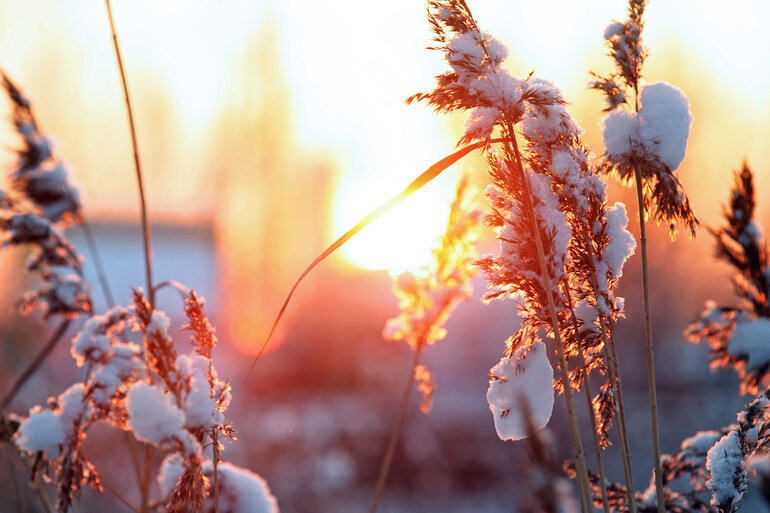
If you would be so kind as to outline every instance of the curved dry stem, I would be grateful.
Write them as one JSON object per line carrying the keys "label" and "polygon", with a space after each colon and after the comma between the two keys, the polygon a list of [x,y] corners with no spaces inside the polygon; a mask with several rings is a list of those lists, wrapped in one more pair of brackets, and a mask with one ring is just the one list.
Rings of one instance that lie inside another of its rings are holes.
{"label": "curved dry stem", "polygon": [[315,267],[369,224],[386,212],[419,190],[449,167],[472,151],[489,145],[493,143],[502,142],[504,139],[491,139],[466,146],[435,163],[409,184],[403,191],[389,199],[366,216],[346,232],[311,262],[295,282],[283,303],[266,339],[252,363],[242,382],[241,387],[245,384],[254,368],[266,349],[295,292],[303,280]]}
{"label": "curved dry stem", "polygon": [[152,272],[152,262],[151,233],[148,221],[147,207],[143,181],[142,171],[131,101],[127,84],[127,80],[113,17],[110,0],[105,0],[105,4],[108,15],[114,50],[121,80],[126,105],[133,152],[133,156],[139,193],[145,265],[148,300],[152,309],[155,305]]}
{"label": "curved dry stem", "polygon": [[407,409],[414,384],[414,375],[422,351],[422,347],[414,350],[414,356],[412,365],[408,379],[402,397],[400,404],[396,422],[393,428],[385,454],[382,461],[380,470],[373,495],[372,500],[368,509],[368,513],[375,513],[382,493],[384,490],[390,468],[402,427],[404,422]]}

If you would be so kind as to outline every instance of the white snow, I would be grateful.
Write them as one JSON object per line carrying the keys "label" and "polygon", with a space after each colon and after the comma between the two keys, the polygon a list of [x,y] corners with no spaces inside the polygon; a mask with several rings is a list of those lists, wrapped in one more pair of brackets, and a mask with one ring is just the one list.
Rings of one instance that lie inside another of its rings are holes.
{"label": "white snow", "polygon": [[718,505],[736,504],[741,500],[745,486],[745,478],[739,436],[735,430],[725,435],[708,451],[706,465],[710,475],[707,485],[712,492],[712,505]]}
{"label": "white snow", "polygon": [[681,448],[687,457],[699,457],[706,456],[708,452],[721,437],[721,433],[717,431],[702,431],[691,437],[684,440],[681,444]]}
{"label": "white snow", "polygon": [[770,361],[770,319],[764,318],[737,323],[733,331],[727,348],[730,355],[734,357],[743,358],[747,358],[746,367],[746,371],[750,372],[761,368]]}
{"label": "white snow", "polygon": [[174,453],[166,456],[161,464],[157,479],[163,496],[168,497],[175,488],[178,481],[184,471],[184,461],[182,457],[179,453]]}
{"label": "white snow", "polygon": [[30,416],[22,422],[16,435],[16,440],[19,447],[28,452],[44,451],[46,458],[50,460],[58,457],[60,450],[60,446],[65,442],[65,434],[60,417],[53,411],[45,409],[30,410]]}
{"label": "white snow", "polygon": [[605,28],[603,36],[605,40],[608,40],[614,37],[614,36],[623,34],[624,30],[624,24],[620,22],[613,22]]}
{"label": "white snow", "polygon": [[64,392],[58,396],[57,401],[59,407],[57,413],[60,417],[66,437],[72,434],[74,423],[88,412],[89,404],[85,396],[85,385],[82,383],[75,383]]}
{"label": "white snow", "polygon": [[151,319],[148,325],[146,330],[148,334],[152,334],[158,332],[163,335],[167,335],[170,324],[170,320],[168,316],[163,312],[158,310],[154,310],[152,314]]}
{"label": "white snow", "polygon": [[621,161],[630,158],[634,145],[634,141],[637,141],[639,137],[639,122],[636,113],[629,110],[621,109],[611,112],[602,120],[602,137],[605,148],[605,152],[611,161]]}
{"label": "white snow", "polygon": [[522,408],[524,402],[531,416],[530,421],[536,430],[543,428],[549,421],[554,403],[553,388],[553,371],[546,354],[546,346],[541,342],[535,342],[531,347],[530,352],[524,359],[520,358],[528,348],[522,348],[509,358],[504,358],[491,369],[491,373],[499,379],[492,379],[486,397],[494,418],[496,432],[502,440],[518,440],[528,436],[527,421]]}
{"label": "white snow", "polygon": [[[227,462],[221,462],[218,466],[218,477],[221,488],[219,496],[220,513],[278,513],[279,509],[276,498],[272,495],[265,480],[258,475],[246,469],[241,468]],[[204,467],[204,473],[209,476],[210,482],[214,482],[212,477],[213,471],[211,462],[205,462]]]}
{"label": "white snow", "polygon": [[640,98],[641,107],[638,113],[625,109],[618,109],[608,114],[602,122],[602,136],[606,153],[609,159],[616,162],[630,159],[634,155],[650,160],[657,160],[663,163],[672,171],[676,170],[684,158],[692,117],[688,99],[681,90],[664,81],[642,86]]}
{"label": "white snow", "polygon": [[645,147],[654,152],[665,165],[672,171],[676,170],[684,158],[692,117],[688,99],[680,89],[666,82],[658,82],[642,86],[640,99],[641,107],[639,114],[641,118],[641,136]]}
{"label": "white snow", "polygon": [[[219,462],[218,467],[218,479],[220,488],[219,499],[219,507],[220,513],[278,513],[277,499],[272,495],[265,480],[255,473],[226,462]],[[183,459],[180,454],[176,453],[166,457],[162,464],[157,478],[163,495],[168,496],[174,489],[184,470]],[[209,478],[209,482],[213,487],[213,465],[210,460],[203,463],[203,473]]]}
{"label": "white snow", "polygon": [[483,139],[491,136],[496,122],[500,116],[500,110],[494,107],[479,107],[474,110],[466,122],[465,127],[465,136],[479,139]]}
{"label": "white snow", "polygon": [[[217,403],[217,394],[213,393],[208,381],[209,361],[201,355],[195,354],[191,355],[180,355],[177,359],[177,366],[181,375],[190,379],[190,392],[184,400],[183,404],[188,428],[193,429],[199,427],[209,429],[224,422],[223,412],[219,410]],[[229,394],[222,406],[226,407],[229,401]],[[217,383],[215,370],[211,368],[212,372]]]}
{"label": "white snow", "polygon": [[632,234],[627,230],[628,220],[625,204],[618,202],[606,209],[606,232],[611,241],[603,248],[602,255],[602,261],[605,262],[614,279],[619,279],[623,273],[623,267],[628,258],[633,255],[636,247],[636,242]]}
{"label": "white snow", "polygon": [[172,396],[153,386],[143,383],[137,383],[129,389],[126,401],[128,413],[128,425],[138,439],[149,442],[154,445],[158,445],[162,442],[175,438],[183,441],[186,437],[183,428],[185,424],[185,413],[177,407]]}

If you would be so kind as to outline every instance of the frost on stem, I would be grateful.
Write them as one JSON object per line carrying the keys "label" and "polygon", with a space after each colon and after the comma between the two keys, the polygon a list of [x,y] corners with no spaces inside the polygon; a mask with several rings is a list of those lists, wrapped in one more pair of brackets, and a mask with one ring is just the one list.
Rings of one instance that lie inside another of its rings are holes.
{"label": "frost on stem", "polygon": [[[622,273],[622,264],[633,251],[635,244],[625,228],[625,211],[622,205],[607,207],[604,184],[590,163],[590,153],[580,139],[582,132],[565,108],[566,103],[560,91],[550,82],[536,78],[518,79],[502,65],[508,50],[491,36],[479,29],[465,2],[461,0],[428,1],[428,18],[434,33],[435,49],[442,52],[451,70],[436,77],[436,87],[431,91],[412,95],[406,102],[425,101],[438,112],[470,111],[465,133],[458,144],[490,140],[497,132],[506,142],[486,149],[493,184],[486,191],[493,210],[486,222],[497,229],[500,246],[499,255],[483,257],[478,263],[490,285],[485,300],[509,297],[518,299],[522,315],[522,329],[507,341],[509,359],[519,349],[525,350],[540,340],[538,333],[542,327],[548,336],[554,336],[546,298],[549,292],[554,296],[559,319],[559,331],[570,367],[575,367],[581,342],[587,355],[588,370],[604,371],[599,317],[610,319],[622,315],[622,299],[614,297],[615,284]],[[550,284],[543,279],[536,243],[538,237],[542,242]],[[572,368],[569,375],[572,386],[579,389],[585,376],[581,369]],[[577,328],[571,319],[569,304],[579,305],[582,312]],[[612,409],[607,406],[611,393],[598,400],[604,405],[605,424],[608,428]],[[554,386],[560,391],[564,384],[558,379]],[[523,148],[518,148],[517,137],[523,137]],[[568,302],[564,289],[573,296]]]}
{"label": "frost on stem", "polygon": [[[420,351],[446,336],[445,324],[456,307],[472,295],[472,279],[476,273],[472,265],[477,256],[474,245],[479,236],[482,214],[473,204],[473,190],[468,187],[468,180],[465,176],[458,185],[455,197],[451,204],[446,229],[433,251],[433,258],[428,267],[420,271],[402,273],[394,278],[393,289],[398,298],[401,311],[398,316],[388,320],[383,332],[383,338],[390,340],[405,340],[414,351]],[[423,372],[414,374],[424,398],[421,410],[426,413],[430,410],[434,386],[431,373],[421,365]]]}
{"label": "frost on stem", "polygon": [[731,280],[741,303],[737,306],[721,306],[712,301],[707,302],[698,320],[690,325],[684,332],[689,341],[709,343],[712,367],[733,367],[741,378],[741,393],[755,394],[770,383],[770,307],[767,300],[770,290],[770,276],[768,266],[768,249],[761,230],[754,219],[755,197],[752,174],[748,165],[744,164],[741,170],[735,173],[735,183],[731,192],[729,205],[724,208],[725,227],[708,229],[715,238],[717,258],[729,264],[735,270]]}
{"label": "frost on stem", "polygon": [[608,76],[593,75],[595,79],[588,86],[605,94],[607,114],[602,123],[602,135],[605,148],[602,171],[614,174],[624,183],[630,183],[639,167],[643,183],[643,206],[645,215],[651,215],[658,224],[668,224],[671,237],[676,234],[677,225],[683,225],[692,238],[698,223],[680,183],[674,174],[684,158],[692,117],[687,98],[681,90],[665,82],[641,85],[641,70],[647,51],[642,42],[643,16],[646,0],[632,0],[629,4],[629,18],[623,22],[613,22],[605,31],[604,36],[616,69]]}

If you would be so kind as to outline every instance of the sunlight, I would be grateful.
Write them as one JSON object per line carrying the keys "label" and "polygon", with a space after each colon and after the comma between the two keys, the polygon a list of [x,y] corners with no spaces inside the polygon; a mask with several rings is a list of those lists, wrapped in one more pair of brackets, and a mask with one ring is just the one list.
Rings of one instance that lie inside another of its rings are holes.
{"label": "sunlight", "polygon": [[[452,191],[442,183],[433,183],[406,200],[394,210],[389,212],[366,228],[342,249],[343,254],[357,266],[375,270],[399,270],[422,266],[430,261],[432,248],[436,239],[444,232]],[[388,197],[382,194],[383,187],[379,184],[349,177],[338,187],[335,200],[334,225],[337,233],[341,234]]]}

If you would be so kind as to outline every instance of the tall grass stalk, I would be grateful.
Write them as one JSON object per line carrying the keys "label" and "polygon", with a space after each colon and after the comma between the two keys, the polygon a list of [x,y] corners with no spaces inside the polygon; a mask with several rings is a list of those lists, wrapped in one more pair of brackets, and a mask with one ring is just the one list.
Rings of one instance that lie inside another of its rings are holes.
{"label": "tall grass stalk", "polygon": [[[642,188],[643,186],[640,165],[636,165],[634,169],[635,173],[637,196],[639,215],[641,256],[642,256],[642,272],[645,325],[647,367],[650,399],[650,408],[654,455],[654,462],[657,500],[659,513],[665,513],[662,473],[660,457],[660,446],[658,420],[658,415],[653,346],[652,339],[650,313],[648,266],[647,254],[646,231]],[[637,112],[639,107],[637,98]]]}
{"label": "tall grass stalk", "polygon": [[[630,513],[636,513],[635,491],[630,449],[628,441],[627,426],[624,401],[622,391],[622,387],[614,337],[614,322],[600,313],[599,316],[600,330],[606,357],[609,362],[608,370],[613,389],[616,395],[616,428],[623,466],[624,475],[630,508]],[[589,278],[593,289],[598,292],[599,288],[597,276],[591,272]],[[594,250],[589,243],[586,248],[590,258],[594,260]]]}
{"label": "tall grass stalk", "polygon": [[93,261],[99,283],[105,298],[108,309],[116,305],[101,258],[96,241],[89,224],[83,216],[79,223],[84,233],[91,257]]}
{"label": "tall grass stalk", "polygon": [[[152,267],[151,233],[148,219],[146,199],[144,187],[142,170],[134,119],[126,75],[112,11],[110,0],[105,0],[105,7],[107,12],[116,60],[121,80],[127,112],[131,141],[139,195],[146,278],[147,294],[150,310],[154,309],[155,303],[155,291],[153,286]],[[141,499],[140,512],[145,513],[149,510],[149,495],[151,462],[152,458],[152,450],[150,445],[146,444],[144,452],[144,477],[141,481],[140,490]]]}
{"label": "tall grass stalk", "polygon": [[572,293],[567,282],[563,281],[563,293],[565,296],[574,327],[577,340],[577,346],[578,362],[583,374],[583,388],[591,422],[593,439],[598,468],[600,479],[600,486],[602,505],[604,513],[610,513],[607,493],[606,480],[602,453],[602,449],[593,408],[593,396],[591,392],[589,381],[589,374],[585,359],[582,340],[580,335],[579,328],[572,298]]}
{"label": "tall grass stalk", "polygon": [[6,455],[13,483],[17,501],[18,509],[19,513],[26,513],[27,509],[26,505],[20,484],[17,469],[10,452],[6,450]]}
{"label": "tall grass stalk", "polygon": [[612,363],[609,367],[610,376],[616,396],[617,402],[616,414],[617,416],[616,429],[622,457],[624,474],[630,508],[630,513],[636,513],[637,510],[635,496],[635,488],[633,478],[633,471],[631,455],[628,437],[626,416],[621,381],[617,359],[614,336],[614,322],[608,321],[609,336],[607,336],[605,329],[605,320],[603,316],[599,316],[600,322],[605,349],[608,359]]}
{"label": "tall grass stalk", "polygon": [[[53,513],[52,508],[46,496],[40,488],[39,483],[35,480],[31,480],[31,485],[35,491],[39,498],[44,510],[48,513]],[[0,407],[0,430],[5,438],[12,440],[13,436],[12,430],[5,420],[5,413],[4,408]],[[24,458],[19,449],[15,443],[9,443],[8,446],[10,448],[17,454],[18,458],[22,463],[26,471],[27,475],[32,476],[32,470],[28,462]],[[8,460],[12,462],[12,459]]]}
{"label": "tall grass stalk", "polygon": [[584,512],[590,511],[592,501],[585,457],[576,412],[565,355],[561,339],[559,321],[552,290],[550,274],[548,270],[536,212],[533,205],[531,189],[521,161],[521,155],[512,124],[507,124],[508,138],[506,138],[506,144],[511,146],[518,172],[522,178],[522,183],[525,188],[524,195],[527,210],[532,213],[532,226],[538,257],[543,285],[546,293],[556,349],[564,385],[564,394],[568,414],[573,452],[575,463],[581,505]]}
{"label": "tall grass stalk", "polygon": [[382,461],[377,481],[375,487],[370,505],[367,511],[369,513],[375,513],[382,493],[385,487],[400,433],[404,423],[406,412],[408,408],[410,396],[414,387],[414,380],[415,370],[419,363],[422,352],[422,347],[418,347],[414,352],[413,360],[400,403],[396,421],[393,427],[386,451]]}
{"label": "tall grass stalk", "polygon": [[147,288],[147,296],[152,309],[155,305],[155,292],[153,287],[152,270],[151,232],[148,220],[147,208],[140,157],[132,108],[123,61],[112,12],[110,0],[105,0],[105,6],[107,11],[113,43],[116,60],[121,80],[126,106],[133,152],[133,157],[139,193],[141,219]]}

